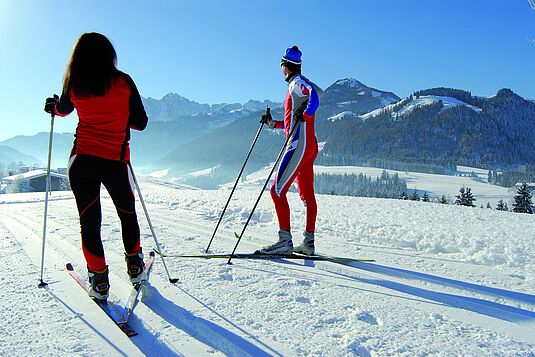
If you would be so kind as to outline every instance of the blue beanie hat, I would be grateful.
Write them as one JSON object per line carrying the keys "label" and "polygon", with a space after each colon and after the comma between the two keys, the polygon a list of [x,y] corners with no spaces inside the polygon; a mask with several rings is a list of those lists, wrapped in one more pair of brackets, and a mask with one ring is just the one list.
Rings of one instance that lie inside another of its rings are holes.
{"label": "blue beanie hat", "polygon": [[287,49],[285,55],[282,56],[281,61],[281,65],[285,62],[287,62],[296,65],[301,65],[302,61],[301,60],[302,53],[299,49],[297,45]]}

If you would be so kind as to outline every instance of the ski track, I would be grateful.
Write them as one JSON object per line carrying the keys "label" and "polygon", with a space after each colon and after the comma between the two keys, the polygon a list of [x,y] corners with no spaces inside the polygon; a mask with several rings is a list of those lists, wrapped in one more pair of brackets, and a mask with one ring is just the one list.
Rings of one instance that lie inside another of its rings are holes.
{"label": "ski track", "polygon": [[[377,263],[353,263],[349,266],[326,262],[253,262],[235,261],[231,267],[224,261],[184,260],[166,259],[172,276],[181,279],[176,286],[170,285],[160,263],[154,267],[151,282],[135,312],[131,325],[141,334],[129,340],[109,321],[104,321],[80,288],[76,291],[64,270],[66,258],[83,267],[76,210],[74,199],[64,198],[50,203],[48,224],[45,280],[52,282],[47,289],[34,288],[39,271],[42,227],[42,202],[7,204],[0,205],[0,231],[5,237],[1,245],[11,264],[7,276],[21,276],[25,289],[38,304],[31,311],[41,315],[41,324],[50,323],[69,336],[68,343],[56,347],[64,338],[54,340],[53,336],[39,334],[38,328],[21,319],[15,330],[0,335],[0,352],[27,355],[41,355],[29,344],[19,346],[9,342],[28,334],[43,337],[51,347],[43,354],[73,354],[95,355],[105,352],[116,355],[297,355],[450,355],[459,354],[458,346],[464,346],[463,355],[535,355],[535,296],[506,287],[489,286],[489,281],[502,277],[473,262],[457,261],[394,247],[348,242],[350,247],[334,251],[347,251],[349,256],[377,259]],[[197,192],[199,196],[178,197],[184,192],[168,186],[161,190],[153,183],[144,195],[156,233],[164,251],[171,253],[202,253],[213,231],[226,191]],[[113,292],[128,294],[130,287],[125,275],[119,222],[110,199],[103,195],[103,236]],[[245,203],[233,200],[211,248],[216,252],[229,252],[236,242],[232,232],[239,231],[248,213],[244,207],[252,206],[250,196]],[[237,251],[250,251],[274,241],[265,235],[267,226],[273,233],[273,216],[263,202]],[[142,210],[138,208],[143,244],[147,248],[154,245]],[[0,309],[0,318],[14,321],[21,311],[16,308]],[[9,289],[0,293],[1,297],[28,296]],[[291,200],[292,212],[298,222],[303,208],[294,209],[295,195]],[[438,269],[431,274],[415,269],[417,264]],[[49,322],[46,311],[51,311],[53,322]],[[101,325],[107,334],[99,333]],[[35,341],[40,348],[46,345]],[[468,280],[463,272],[470,272]],[[471,343],[466,345],[468,335]]]}
{"label": "ski track", "polygon": [[[161,355],[170,355],[181,354],[168,346],[165,330],[172,326],[171,322],[166,323],[158,316],[162,316],[160,309],[160,315],[150,309],[146,309],[145,314],[151,314],[149,321],[141,321],[134,317],[131,324],[134,329],[141,335],[146,335],[150,338],[145,338],[141,339],[137,337],[132,340],[144,354],[152,355],[156,354]],[[64,261],[58,261],[61,258],[49,259],[55,263],[54,268],[61,270],[66,261],[83,261],[80,248],[75,247],[64,240],[58,240],[55,234],[47,234],[47,254],[50,255],[51,251],[60,253],[62,257],[65,257]],[[40,228],[38,223],[23,216],[14,219],[12,213],[4,214],[4,220],[8,222],[14,228],[16,232],[25,232],[28,240],[38,238],[38,232],[29,227]],[[243,355],[243,350],[239,345],[233,348],[224,338],[213,338],[212,340],[204,339],[209,342],[232,355]],[[187,335],[181,336],[182,344],[187,346],[187,355],[194,351],[197,353],[208,353],[214,356],[215,351],[203,345],[199,351],[192,349],[191,344],[196,345],[196,340]],[[131,285],[126,283],[115,274],[111,271],[110,276],[111,285],[117,290],[130,293]],[[156,307],[160,306],[159,299],[165,301],[167,314],[172,315],[172,311],[171,307],[176,306],[161,296],[154,302],[153,293],[149,290],[149,298],[143,297]],[[70,230],[65,227],[59,226],[55,223],[49,222],[49,231]],[[182,315],[188,316],[189,323],[197,318],[196,317],[182,309]],[[187,334],[188,330],[183,328],[188,324],[183,323],[176,325],[177,329],[184,330]],[[87,298],[88,303],[91,307],[93,303]],[[153,338],[156,338],[156,343],[149,341]],[[247,345],[246,341],[240,341],[242,345]],[[54,221],[54,216],[50,216],[50,221]],[[135,312],[143,310],[143,308],[138,308]],[[181,319],[175,317],[175,321],[180,321]],[[216,336],[216,330],[211,336]],[[153,327],[157,322],[159,326]],[[194,332],[199,335],[199,330]],[[120,303],[118,301],[110,303]],[[109,324],[114,324],[110,320]],[[161,320],[156,322],[153,320]],[[118,284],[120,289],[117,289]]]}

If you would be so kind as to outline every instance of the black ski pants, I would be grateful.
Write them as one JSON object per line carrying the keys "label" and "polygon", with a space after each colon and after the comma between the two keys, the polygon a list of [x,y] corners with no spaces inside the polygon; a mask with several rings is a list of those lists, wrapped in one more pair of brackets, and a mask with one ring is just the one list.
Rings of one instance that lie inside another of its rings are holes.
{"label": "black ski pants", "polygon": [[140,231],[135,210],[134,184],[128,162],[116,160],[111,160],[89,155],[78,154],[71,157],[68,170],[70,185],[75,197],[80,219],[82,246],[83,252],[89,269],[95,271],[106,269],[106,262],[101,237],[101,223],[102,217],[100,199],[101,183],[105,186],[114,204],[121,223],[122,238],[126,254],[132,254],[140,251]]}

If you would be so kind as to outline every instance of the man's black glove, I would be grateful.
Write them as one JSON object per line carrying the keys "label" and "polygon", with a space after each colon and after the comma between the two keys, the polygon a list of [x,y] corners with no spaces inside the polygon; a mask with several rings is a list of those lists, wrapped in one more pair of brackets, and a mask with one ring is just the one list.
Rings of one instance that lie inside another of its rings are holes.
{"label": "man's black glove", "polygon": [[273,121],[271,114],[264,114],[263,116],[262,114],[261,121],[259,122],[269,125],[269,122]]}
{"label": "man's black glove", "polygon": [[59,99],[59,96],[55,94],[51,97],[47,98],[45,103],[44,110],[46,112],[50,114],[55,114],[55,108],[56,104]]}
{"label": "man's black glove", "polygon": [[274,121],[270,112],[270,108],[266,108],[266,113],[262,115],[261,120],[260,122],[264,124],[265,124],[271,128],[274,128],[276,124],[276,123],[275,119]]}

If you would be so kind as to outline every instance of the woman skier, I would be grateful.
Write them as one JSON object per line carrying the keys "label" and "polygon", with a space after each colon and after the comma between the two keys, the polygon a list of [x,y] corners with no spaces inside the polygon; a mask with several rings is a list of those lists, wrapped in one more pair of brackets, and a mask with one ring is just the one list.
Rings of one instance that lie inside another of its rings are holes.
{"label": "woman skier", "polygon": [[130,164],[130,129],[142,130],[146,127],[148,120],[140,95],[131,77],[116,68],[117,59],[114,47],[104,35],[95,32],[82,34],[74,46],[65,71],[61,98],[56,95],[46,99],[45,112],[64,117],[76,109],[79,119],[68,167],[68,174],[71,187],[75,197],[80,219],[82,247],[87,264],[89,280],[91,287],[89,294],[94,299],[104,300],[108,298],[109,290],[108,267],[106,263],[101,237],[101,219],[100,186],[104,185],[113,201],[120,220],[128,274],[133,284],[146,280],[142,250],[140,244],[140,231],[135,210],[134,188]]}

